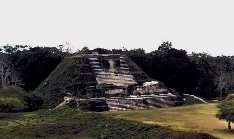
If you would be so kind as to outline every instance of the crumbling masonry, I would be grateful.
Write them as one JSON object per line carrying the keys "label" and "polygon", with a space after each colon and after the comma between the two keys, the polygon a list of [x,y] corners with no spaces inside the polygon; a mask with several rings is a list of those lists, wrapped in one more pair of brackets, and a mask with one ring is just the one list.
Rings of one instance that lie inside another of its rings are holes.
{"label": "crumbling masonry", "polygon": [[[164,107],[180,105],[182,103],[180,98],[173,92],[162,86],[160,82],[150,79],[128,56],[120,54],[102,54],[92,53],[94,54],[80,55],[66,58],[36,90],[36,92],[46,99],[44,100],[48,106],[56,106],[61,103],[65,104],[71,101],[76,101],[78,108],[85,107],[88,109],[99,111],[104,110],[122,110],[143,109],[153,107]],[[66,103],[64,101],[64,96],[66,99]]]}

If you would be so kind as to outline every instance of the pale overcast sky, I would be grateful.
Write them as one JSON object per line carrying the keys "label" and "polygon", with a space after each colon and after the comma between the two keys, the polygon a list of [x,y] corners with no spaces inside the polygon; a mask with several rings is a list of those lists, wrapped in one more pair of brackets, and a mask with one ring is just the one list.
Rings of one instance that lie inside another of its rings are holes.
{"label": "pale overcast sky", "polygon": [[85,46],[92,48],[98,47],[109,48],[120,48],[124,46],[129,49],[136,48],[143,48],[149,51],[157,49],[158,45],[162,42],[167,40],[172,42],[175,48],[179,48],[184,49],[190,52],[206,52],[213,55],[234,55],[234,0],[0,0],[0,44],[27,44],[36,45],[55,46],[69,41],[73,49],[79,49]]}

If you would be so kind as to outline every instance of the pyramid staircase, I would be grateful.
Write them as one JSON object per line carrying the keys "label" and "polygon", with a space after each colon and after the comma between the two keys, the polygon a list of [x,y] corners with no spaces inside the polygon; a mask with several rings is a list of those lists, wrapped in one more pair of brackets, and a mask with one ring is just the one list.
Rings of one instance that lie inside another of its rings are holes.
{"label": "pyramid staircase", "polygon": [[99,63],[98,55],[93,55],[88,58],[92,69],[95,73],[96,75],[96,79],[98,84],[111,84],[115,86],[127,87],[127,86],[131,85],[136,84],[136,80],[135,82],[133,75],[130,74],[128,65],[126,61],[127,57],[123,56],[120,56],[120,71],[117,73],[112,72],[108,71],[104,71],[104,68],[102,67],[100,61]]}

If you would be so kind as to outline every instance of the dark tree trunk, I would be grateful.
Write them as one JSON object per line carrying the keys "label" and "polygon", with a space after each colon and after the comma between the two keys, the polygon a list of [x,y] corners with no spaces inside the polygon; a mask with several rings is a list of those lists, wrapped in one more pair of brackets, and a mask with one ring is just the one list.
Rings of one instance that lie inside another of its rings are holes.
{"label": "dark tree trunk", "polygon": [[232,122],[228,121],[228,129],[231,130],[231,123]]}

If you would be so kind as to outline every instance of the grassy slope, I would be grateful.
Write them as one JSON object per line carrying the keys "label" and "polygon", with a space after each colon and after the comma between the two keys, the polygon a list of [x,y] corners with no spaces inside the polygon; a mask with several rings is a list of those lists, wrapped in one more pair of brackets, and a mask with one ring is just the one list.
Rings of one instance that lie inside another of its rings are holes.
{"label": "grassy slope", "polygon": [[139,122],[129,121],[125,120],[117,119],[98,113],[85,113],[69,109],[64,109],[53,111],[41,111],[29,113],[16,113],[8,114],[0,113],[0,138],[8,139],[17,138],[23,139],[32,138],[52,138],[56,139],[63,138],[69,138],[90,139],[97,138],[114,139],[129,138],[140,139],[147,138],[162,139],[205,139],[209,136],[205,134],[199,134],[184,132],[180,132],[154,125],[143,124]]}
{"label": "grassy slope", "polygon": [[217,105],[218,104],[197,104],[199,105],[186,106],[170,108],[158,109],[140,111],[124,112],[118,112],[106,113],[104,114],[110,115],[116,118],[118,118],[137,121],[149,124],[155,124],[170,128],[175,130],[184,131],[196,131],[201,132],[208,133],[223,139],[233,139],[234,137],[234,132],[232,133],[228,132],[226,128],[226,122],[224,121],[218,120],[215,116],[218,110]]}
{"label": "grassy slope", "polygon": [[[42,82],[39,86],[34,92],[40,96],[44,99],[44,104],[53,107],[57,105],[63,101],[63,97],[67,95],[66,94],[68,91],[74,95],[79,95],[76,93],[79,93],[86,87],[90,85],[95,85],[96,81],[95,77],[92,73],[91,68],[86,66],[88,65],[87,59],[79,57],[68,57],[63,60],[56,68],[47,78],[46,80]],[[88,73],[88,75],[85,74]]]}

